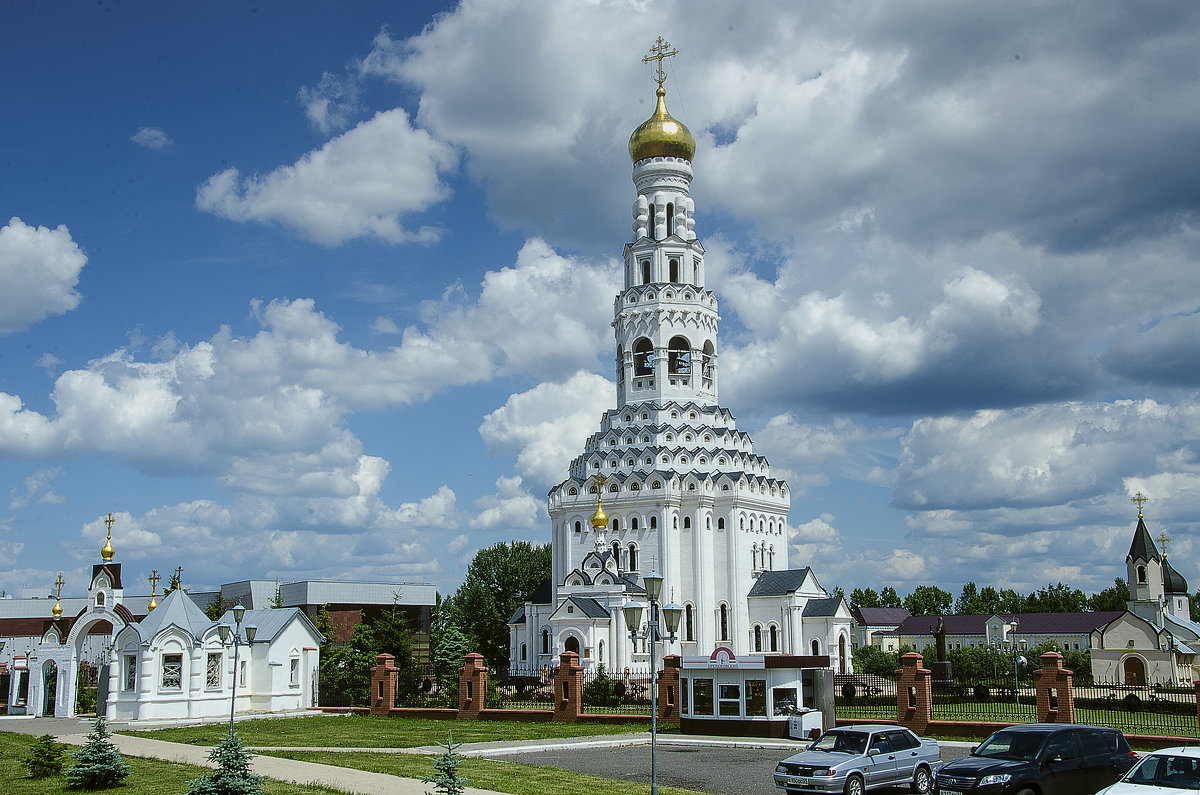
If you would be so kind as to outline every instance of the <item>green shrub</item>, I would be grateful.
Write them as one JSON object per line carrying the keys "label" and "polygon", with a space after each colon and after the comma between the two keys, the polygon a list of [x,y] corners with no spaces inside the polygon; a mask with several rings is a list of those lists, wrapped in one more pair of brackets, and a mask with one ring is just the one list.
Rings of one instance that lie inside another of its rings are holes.
{"label": "green shrub", "polygon": [[462,795],[470,781],[458,775],[458,770],[462,764],[462,758],[457,755],[456,750],[461,744],[455,744],[452,739],[452,732],[448,731],[446,744],[444,745],[445,751],[441,757],[436,759],[429,757],[433,762],[438,775],[429,775],[422,778],[423,783],[434,783],[438,795]]}
{"label": "green shrub", "polygon": [[602,663],[597,668],[594,678],[583,685],[582,692],[583,703],[588,706],[615,707],[620,705],[625,694],[625,687],[624,683],[609,676]]}
{"label": "green shrub", "polygon": [[37,779],[61,775],[66,755],[64,744],[57,742],[54,736],[49,734],[44,734],[36,739],[28,755],[21,760],[22,764],[29,770],[30,777]]}

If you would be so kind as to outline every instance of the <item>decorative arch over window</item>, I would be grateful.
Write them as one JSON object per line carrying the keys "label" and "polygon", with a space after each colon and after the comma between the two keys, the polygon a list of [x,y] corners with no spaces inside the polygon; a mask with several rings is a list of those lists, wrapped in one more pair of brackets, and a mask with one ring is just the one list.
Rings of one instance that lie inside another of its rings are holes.
{"label": "decorative arch over window", "polygon": [[633,348],[634,360],[634,375],[639,376],[645,376],[652,375],[654,370],[654,351],[652,342],[648,338],[642,337],[635,341]]}

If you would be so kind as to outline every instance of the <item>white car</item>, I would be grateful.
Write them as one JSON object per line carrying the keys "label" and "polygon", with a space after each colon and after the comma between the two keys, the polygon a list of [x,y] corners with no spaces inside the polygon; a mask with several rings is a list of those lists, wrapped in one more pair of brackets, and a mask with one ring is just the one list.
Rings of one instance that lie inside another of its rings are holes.
{"label": "white car", "polygon": [[1116,783],[1100,791],[1099,795],[1152,795],[1158,793],[1169,793],[1177,795],[1181,792],[1200,792],[1200,747],[1172,747],[1147,754],[1124,776]]}

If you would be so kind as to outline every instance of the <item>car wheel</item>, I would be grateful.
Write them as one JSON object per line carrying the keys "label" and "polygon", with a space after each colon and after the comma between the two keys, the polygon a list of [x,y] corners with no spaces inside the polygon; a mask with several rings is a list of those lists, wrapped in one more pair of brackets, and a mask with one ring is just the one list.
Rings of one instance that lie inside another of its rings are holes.
{"label": "car wheel", "polygon": [[914,792],[921,793],[925,793],[929,792],[931,783],[931,776],[928,768],[921,766],[916,769],[912,782],[911,788]]}
{"label": "car wheel", "polygon": [[1015,795],[1037,795],[1032,789],[1027,788],[1023,788]]}
{"label": "car wheel", "polygon": [[862,777],[857,775],[852,775],[847,781],[844,787],[844,791],[845,795],[863,795],[865,789]]}

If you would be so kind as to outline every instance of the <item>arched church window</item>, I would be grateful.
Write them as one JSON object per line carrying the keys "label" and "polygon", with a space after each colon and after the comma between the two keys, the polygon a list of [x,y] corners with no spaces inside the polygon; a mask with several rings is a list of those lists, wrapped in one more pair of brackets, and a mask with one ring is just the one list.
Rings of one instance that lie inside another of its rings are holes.
{"label": "arched church window", "polygon": [[549,631],[546,629],[542,629],[542,654],[549,654],[550,650]]}
{"label": "arched church window", "polygon": [[649,435],[643,435],[642,440],[643,443],[649,443],[650,439]]}
{"label": "arched church window", "polygon": [[649,284],[651,280],[650,261],[644,259],[641,263],[642,281],[643,284]]}
{"label": "arched church window", "polygon": [[652,457],[647,456],[644,460],[644,464],[647,465],[652,465],[653,461]]}
{"label": "arched church window", "polygon": [[725,517],[718,517],[718,521],[717,528],[719,530],[725,530]]}
{"label": "arched church window", "polygon": [[[598,487],[594,485],[589,487],[589,493],[594,494],[598,494]],[[599,467],[599,463],[595,463],[595,467]]]}
{"label": "arched church window", "polygon": [[689,419],[693,420],[697,419],[697,415],[694,411],[689,414]]}
{"label": "arched church window", "polygon": [[574,496],[578,494],[578,490],[577,487],[571,487],[568,491],[569,495],[570,495]]}
{"label": "arched church window", "polygon": [[778,652],[778,634],[777,627],[772,624],[769,628],[769,650],[772,652]]}
{"label": "arched church window", "polygon": [[574,524],[574,532],[577,534],[581,533],[582,529],[582,525],[580,521],[576,520]]}
{"label": "arched church window", "polygon": [[719,639],[725,641],[729,640],[728,606],[722,603],[719,608]]}
{"label": "arched church window", "polygon": [[654,351],[652,342],[647,338],[643,337],[635,341],[633,350],[634,354],[634,374],[638,376],[652,375],[654,368]]}
{"label": "arched church window", "polygon": [[639,529],[639,521],[637,517],[632,517],[630,521],[630,526],[632,531],[635,531]]}
{"label": "arched church window", "polygon": [[669,464],[669,457],[664,455],[663,457],[662,455],[662,463],[665,464]]}
{"label": "arched church window", "polygon": [[666,220],[666,234],[669,236],[674,233],[674,214],[675,212],[673,203],[667,203]]}
{"label": "arched church window", "polygon": [[669,433],[665,435],[665,441],[668,442],[673,442],[674,438],[673,434]]}
{"label": "arched church window", "polygon": [[668,346],[669,358],[668,363],[670,374],[690,374],[691,358],[690,344],[687,339],[681,336],[676,336],[670,340]]}
{"label": "arched church window", "polygon": [[649,518],[649,529],[657,529],[657,516],[652,514]]}
{"label": "arched church window", "polygon": [[690,603],[685,605],[684,612],[684,640],[690,642],[695,641],[694,626],[694,614],[693,607]]}
{"label": "arched church window", "polygon": [[630,490],[633,491],[639,491],[640,489],[640,484],[636,482],[635,482],[630,485]]}
{"label": "arched church window", "polygon": [[660,480],[655,480],[652,484],[652,488],[657,489],[658,489],[662,488],[662,484]]}
{"label": "arched church window", "polygon": [[[619,491],[619,485],[615,483],[610,486],[610,492],[615,493]],[[613,465],[615,466],[615,461]]]}
{"label": "arched church window", "polygon": [[631,467],[635,465],[635,459],[631,457],[631,458],[627,459],[627,466]]}
{"label": "arched church window", "polygon": [[648,204],[648,213],[649,219],[648,228],[649,235],[652,240],[657,240],[656,209],[655,204]]}
{"label": "arched church window", "polygon": [[598,661],[603,664],[604,661],[604,641],[600,640],[598,643]]}
{"label": "arched church window", "polygon": [[816,656],[820,654],[820,647],[819,640],[813,638],[811,645],[812,655]]}
{"label": "arched church window", "polygon": [[611,528],[613,532],[620,532],[620,522],[619,517],[613,517],[611,520]]}
{"label": "arched church window", "polygon": [[101,591],[96,594],[95,603],[97,607],[103,607],[105,604],[105,593]]}
{"label": "arched church window", "polygon": [[684,441],[689,443],[693,440],[691,434],[685,434]]}
{"label": "arched church window", "polygon": [[692,524],[690,516],[685,516],[683,520],[683,528],[686,530],[691,529]]}
{"label": "arched church window", "polygon": [[679,281],[679,263],[677,259],[669,259],[669,281],[674,283]]}
{"label": "arched church window", "polygon": [[625,415],[624,420],[627,423],[631,422],[631,416],[629,415]]}
{"label": "arched church window", "polygon": [[628,566],[630,571],[638,571],[638,551],[636,545],[631,543],[628,547]]}
{"label": "arched church window", "polygon": [[643,412],[641,416],[642,420],[648,420],[649,416],[647,412]]}
{"label": "arched church window", "polygon": [[1145,584],[1147,581],[1147,577],[1146,570],[1145,566],[1138,565],[1137,570],[1137,576],[1139,584]]}
{"label": "arched church window", "polygon": [[616,468],[617,466],[617,461],[615,460],[610,460],[609,463],[609,467],[612,468]]}
{"label": "arched church window", "polygon": [[762,652],[762,630],[761,625],[754,625],[754,648],[756,652]]}
{"label": "arched church window", "polygon": [[618,541],[613,541],[611,546],[612,554],[618,568],[620,570],[620,562],[621,558],[620,551],[620,545]]}

